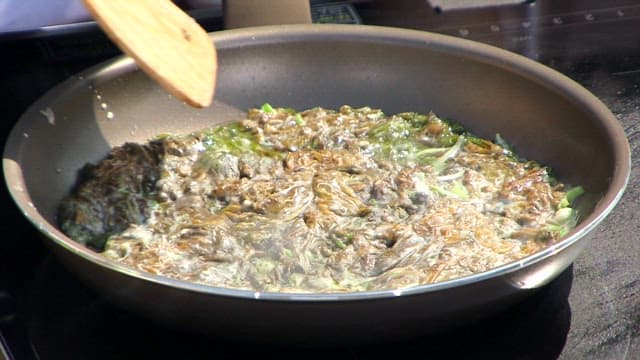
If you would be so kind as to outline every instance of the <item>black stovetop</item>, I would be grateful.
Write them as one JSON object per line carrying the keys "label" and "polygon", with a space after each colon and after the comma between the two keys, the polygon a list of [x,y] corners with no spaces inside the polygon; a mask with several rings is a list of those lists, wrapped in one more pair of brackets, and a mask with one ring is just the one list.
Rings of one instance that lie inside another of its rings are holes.
{"label": "black stovetop", "polygon": [[[311,349],[257,346],[250,343],[230,343],[164,328],[110,303],[77,281],[48,251],[36,230],[24,219],[2,186],[2,238],[0,242],[0,342],[7,350],[6,357],[18,359],[133,359],[175,356],[183,358],[208,357],[236,358],[271,355],[283,358],[317,358],[356,359],[419,356],[427,358],[588,359],[640,359],[640,179],[638,161],[640,144],[640,1],[534,1],[511,5],[457,9],[432,7],[425,1],[404,0],[400,1],[350,1],[363,23],[429,30],[488,43],[522,54],[560,71],[582,84],[602,100],[618,118],[628,135],[634,164],[629,185],[621,202],[596,230],[586,251],[558,278],[527,299],[497,315],[465,327],[433,335],[425,335],[402,342],[328,349]],[[0,104],[3,141],[22,112],[47,89],[91,65],[119,54],[93,25],[75,29],[36,35],[0,37]],[[208,30],[217,31],[223,25],[215,13],[200,19]]]}

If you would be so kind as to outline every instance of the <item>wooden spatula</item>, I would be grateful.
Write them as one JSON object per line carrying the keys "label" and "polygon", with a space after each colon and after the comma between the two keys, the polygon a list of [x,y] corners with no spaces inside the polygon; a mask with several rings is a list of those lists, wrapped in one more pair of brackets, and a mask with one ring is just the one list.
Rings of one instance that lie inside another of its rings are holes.
{"label": "wooden spatula", "polygon": [[169,0],[83,0],[87,8],[102,29],[121,50],[133,58],[141,69],[177,98],[195,107],[205,107],[210,105],[214,94],[217,66],[217,55],[212,42],[206,32],[187,14]]}

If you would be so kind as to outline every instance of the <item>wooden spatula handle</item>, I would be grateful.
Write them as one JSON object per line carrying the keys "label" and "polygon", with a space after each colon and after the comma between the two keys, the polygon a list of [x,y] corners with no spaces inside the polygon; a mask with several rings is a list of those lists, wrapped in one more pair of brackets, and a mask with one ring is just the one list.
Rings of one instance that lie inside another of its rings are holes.
{"label": "wooden spatula handle", "polygon": [[214,94],[217,65],[216,51],[207,33],[187,14],[169,0],[84,0],[85,5],[101,27],[114,43],[135,60],[139,67],[180,100],[197,107],[204,107],[209,105]]}

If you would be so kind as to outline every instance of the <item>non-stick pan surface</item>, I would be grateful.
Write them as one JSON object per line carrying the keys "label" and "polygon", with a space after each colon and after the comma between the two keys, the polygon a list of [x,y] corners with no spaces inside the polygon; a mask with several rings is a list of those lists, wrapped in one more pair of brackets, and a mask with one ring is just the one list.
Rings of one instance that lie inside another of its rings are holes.
{"label": "non-stick pan surface", "polygon": [[[234,339],[322,344],[392,339],[436,331],[494,313],[550,281],[571,263],[587,245],[589,232],[610,212],[622,195],[630,170],[629,146],[621,127],[609,110],[589,92],[559,73],[518,55],[477,43],[423,32],[366,26],[294,25],[223,31],[212,35],[220,59],[215,103],[209,108],[197,111],[175,100],[139,71],[130,59],[121,57],[88,70],[59,85],[33,104],[17,123],[6,144],[3,163],[8,188],[23,213],[44,234],[53,251],[80,278],[116,302],[166,324]],[[159,133],[184,133],[223,122],[241,119],[245,109],[266,103],[300,110],[317,106],[336,108],[344,104],[382,108],[387,114],[405,111],[433,112],[458,121],[477,134],[491,138],[498,132],[523,156],[551,166],[556,176],[566,183],[583,185],[587,192],[578,206],[583,218],[576,229],[561,242],[540,253],[487,272],[455,280],[408,289],[344,294],[296,294],[266,293],[210,287],[160,277],[123,267],[70,240],[55,227],[58,202],[71,190],[78,169],[105,156],[111,147],[129,141],[144,141]]]}

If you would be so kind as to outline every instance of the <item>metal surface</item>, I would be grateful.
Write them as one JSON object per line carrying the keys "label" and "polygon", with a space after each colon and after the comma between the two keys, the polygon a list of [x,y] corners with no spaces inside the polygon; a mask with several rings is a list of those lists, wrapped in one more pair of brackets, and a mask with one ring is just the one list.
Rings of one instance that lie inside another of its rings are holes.
{"label": "metal surface", "polygon": [[[220,70],[216,104],[210,109],[198,112],[172,99],[138,71],[129,59],[120,59],[101,65],[61,84],[35,103],[22,117],[8,138],[3,165],[9,190],[25,215],[47,236],[49,245],[76,275],[114,300],[161,322],[225,336],[266,341],[339,342],[398,338],[442,329],[488,315],[529,294],[561,273],[587,245],[589,232],[611,211],[621,196],[629,175],[629,147],[619,123],[599,100],[568,78],[525,58],[476,43],[421,32],[371,27],[302,25],[258,28],[220,32],[213,36],[219,51]],[[77,169],[104,156],[111,146],[128,141],[144,141],[157,132],[185,132],[240,117],[244,109],[264,102],[301,109],[316,106],[337,107],[343,104],[377,106],[388,112],[431,110],[447,118],[456,119],[481,136],[492,137],[497,131],[511,141],[523,156],[551,165],[561,180],[586,187],[588,194],[579,206],[585,218],[567,239],[547,250],[516,263],[473,276],[407,290],[328,295],[292,295],[211,288],[153,276],[119,266],[69,240],[55,228],[55,208],[62,197],[70,190]]]}

